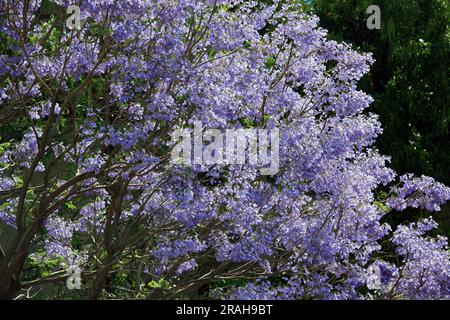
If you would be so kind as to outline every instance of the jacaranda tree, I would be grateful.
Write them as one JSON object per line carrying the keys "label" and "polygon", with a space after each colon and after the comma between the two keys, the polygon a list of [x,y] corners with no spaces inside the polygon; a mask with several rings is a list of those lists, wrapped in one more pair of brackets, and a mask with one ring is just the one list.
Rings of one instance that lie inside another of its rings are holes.
{"label": "jacaranda tree", "polygon": [[[432,218],[393,228],[379,221],[392,210],[419,207],[434,212],[450,198],[450,189],[428,177],[398,176],[388,167],[389,159],[371,146],[383,131],[376,115],[364,111],[373,99],[358,89],[357,82],[371,68],[372,55],[353,52],[347,44],[326,40],[326,31],[317,27],[317,17],[304,15],[292,1],[274,1],[270,4],[240,0],[82,0],[3,0],[0,5],[0,217],[3,233],[0,254],[0,298],[13,298],[51,286],[65,287],[65,281],[72,270],[82,269],[81,298],[125,297],[163,299],[198,297],[245,299],[433,299],[450,298],[450,266],[446,238],[432,235],[436,224]],[[170,135],[177,129],[191,127],[200,120],[205,129],[275,128],[280,131],[279,170],[275,175],[263,176],[255,165],[205,164],[186,165],[170,163],[175,142]],[[78,5],[81,15],[80,28],[67,28],[68,5]],[[76,294],[62,289],[63,298]]]}

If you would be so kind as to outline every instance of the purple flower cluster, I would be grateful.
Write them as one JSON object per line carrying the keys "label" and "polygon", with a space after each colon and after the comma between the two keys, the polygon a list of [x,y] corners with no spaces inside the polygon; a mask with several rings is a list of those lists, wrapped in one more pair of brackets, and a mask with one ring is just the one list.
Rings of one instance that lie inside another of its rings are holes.
{"label": "purple flower cluster", "polygon": [[[81,264],[93,274],[95,287],[105,282],[105,274],[124,263],[152,270],[154,280],[168,280],[173,294],[185,291],[186,279],[247,279],[232,287],[220,290],[222,297],[240,299],[297,299],[450,298],[450,266],[445,237],[431,238],[425,233],[436,226],[430,219],[393,230],[381,221],[389,209],[402,210],[409,206],[436,212],[450,197],[450,189],[428,177],[402,176],[386,203],[377,198],[379,187],[394,184],[396,173],[387,166],[389,159],[379,154],[372,144],[383,131],[377,116],[366,111],[373,99],[356,86],[373,61],[370,55],[354,52],[348,45],[326,40],[327,31],[319,28],[317,18],[302,14],[284,2],[276,1],[272,7],[246,0],[184,1],[165,0],[145,1],[82,0],[82,30],[47,34],[49,22],[34,23],[42,2],[9,0],[0,3],[0,14],[11,19],[0,19],[0,31],[7,39],[14,57],[0,56],[0,76],[9,79],[0,85],[0,107],[23,106],[24,122],[30,124],[20,141],[14,140],[0,155],[0,191],[6,191],[6,199],[0,198],[0,220],[16,229],[18,240],[12,252],[47,251],[47,259],[58,256],[71,266]],[[198,119],[208,128],[245,128],[249,126],[280,129],[280,171],[273,177],[261,177],[257,169],[247,166],[175,166],[170,163],[171,131],[190,126]],[[9,262],[0,261],[0,285],[15,275]],[[394,263],[382,247],[387,241],[393,247]],[[373,270],[380,270],[379,289],[375,284]],[[72,1],[52,1],[65,9]],[[25,192],[8,192],[16,187]],[[42,224],[46,232],[37,233]]]}
{"label": "purple flower cluster", "polygon": [[401,187],[395,187],[392,191],[394,197],[389,199],[388,204],[395,209],[401,211],[409,207],[426,209],[428,211],[440,211],[440,206],[450,200],[450,189],[444,185],[435,181],[433,178],[423,176],[419,178],[409,174],[400,177]]}

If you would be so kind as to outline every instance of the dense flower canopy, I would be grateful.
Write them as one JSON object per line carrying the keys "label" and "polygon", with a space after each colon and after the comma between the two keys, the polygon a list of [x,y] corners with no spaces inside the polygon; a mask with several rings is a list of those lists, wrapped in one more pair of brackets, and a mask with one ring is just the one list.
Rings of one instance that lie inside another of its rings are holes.
{"label": "dense flower canopy", "polygon": [[[68,269],[82,268],[89,298],[122,294],[106,288],[108,281],[121,277],[144,298],[174,298],[201,294],[215,298],[254,299],[427,299],[450,298],[450,265],[446,238],[429,236],[437,224],[431,219],[393,227],[381,221],[388,212],[413,207],[436,211],[450,198],[450,189],[428,177],[403,176],[398,179],[387,165],[388,159],[371,146],[383,130],[375,115],[365,111],[373,100],[356,85],[371,66],[371,55],[356,53],[347,44],[328,41],[315,16],[308,16],[286,1],[275,1],[269,6],[256,1],[230,0],[201,1],[187,0],[80,0],[81,28],[70,30],[65,26],[66,8],[75,1],[5,0],[0,5],[0,36],[2,40],[0,60],[0,128],[7,128],[13,120],[20,124],[20,132],[0,137],[0,219],[14,234],[0,254],[0,297],[14,297],[18,292],[48,278],[63,280]],[[255,166],[205,165],[183,166],[169,163],[173,145],[170,134],[179,128],[192,126],[195,121],[202,121],[204,128],[278,128],[280,132],[280,171],[274,176],[261,176]]]}

